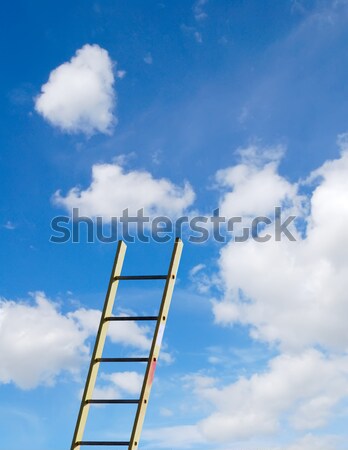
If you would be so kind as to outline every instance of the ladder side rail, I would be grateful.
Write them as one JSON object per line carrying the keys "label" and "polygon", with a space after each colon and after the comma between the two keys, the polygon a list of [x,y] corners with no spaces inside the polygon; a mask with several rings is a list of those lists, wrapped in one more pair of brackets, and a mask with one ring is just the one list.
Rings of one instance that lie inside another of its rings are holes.
{"label": "ladder side rail", "polygon": [[103,308],[90,365],[80,407],[71,447],[71,450],[80,450],[80,446],[78,443],[82,441],[84,431],[88,415],[90,404],[85,401],[92,399],[92,394],[94,389],[99,368],[100,362],[96,360],[101,358],[105,342],[109,321],[105,321],[105,317],[111,316],[119,281],[114,278],[120,276],[126,250],[126,244],[120,240],[117,247],[116,253]]}
{"label": "ladder side rail", "polygon": [[162,297],[160,309],[153,338],[151,349],[140,396],[139,403],[136,414],[128,450],[135,450],[139,447],[139,442],[150,394],[155,371],[163,336],[175,283],[183,246],[181,239],[177,238],[175,242],[169,267],[165,285]]}

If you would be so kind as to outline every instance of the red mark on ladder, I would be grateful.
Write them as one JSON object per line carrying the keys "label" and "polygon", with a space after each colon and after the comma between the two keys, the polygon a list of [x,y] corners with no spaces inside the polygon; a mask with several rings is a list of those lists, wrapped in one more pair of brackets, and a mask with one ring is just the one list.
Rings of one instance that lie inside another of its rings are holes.
{"label": "red mark on ladder", "polygon": [[148,383],[151,387],[153,381],[156,367],[156,363],[157,363],[156,359],[154,359],[151,364],[150,369],[148,381]]}

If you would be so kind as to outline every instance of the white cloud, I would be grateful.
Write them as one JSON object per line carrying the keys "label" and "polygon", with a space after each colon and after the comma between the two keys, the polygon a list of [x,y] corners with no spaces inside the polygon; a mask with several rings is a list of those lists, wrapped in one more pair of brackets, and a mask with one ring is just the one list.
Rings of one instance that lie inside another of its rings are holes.
{"label": "white cloud", "polygon": [[[298,354],[282,354],[272,359],[265,370],[247,377],[241,377],[233,383],[220,387],[222,380],[199,374],[186,375],[183,379],[184,388],[196,396],[190,400],[204,406],[208,403],[212,406],[213,410],[206,418],[190,425],[148,430],[145,434],[146,439],[151,441],[153,448],[162,447],[166,448],[171,446],[189,448],[198,444],[204,444],[204,448],[209,448],[209,444],[214,443],[215,448],[241,448],[250,449],[267,448],[275,450],[283,450],[336,449],[336,440],[331,437],[312,434],[329,422],[343,398],[348,396],[348,355],[330,357],[317,350],[311,349]],[[291,443],[277,445],[277,437],[282,436],[300,436]],[[168,435],[175,441],[168,440]]]}
{"label": "white cloud", "polygon": [[[90,346],[87,341],[89,337],[95,335],[100,318],[101,311],[81,309],[65,314],[60,312],[57,304],[51,301],[42,292],[38,292],[34,295],[34,302],[16,302],[4,299],[0,299],[0,352],[1,356],[0,375],[0,383],[8,383],[12,382],[23,389],[31,389],[41,384],[52,385],[63,371],[77,376],[82,365],[89,361]],[[110,327],[108,335],[112,342],[133,347],[138,350],[148,350],[151,343],[148,328],[139,326],[133,322],[116,324],[121,326]]]}
{"label": "white cloud", "polygon": [[16,225],[11,221],[8,220],[3,226],[5,228],[9,230],[13,230],[16,229]]}
{"label": "white cloud", "polygon": [[255,374],[248,378],[241,377],[238,381],[222,388],[217,388],[199,383],[196,388],[198,395],[212,403],[215,409],[213,413],[198,424],[199,429],[203,436],[209,441],[227,442],[231,440],[247,439],[265,434],[273,434],[278,431],[281,423],[283,428],[287,426],[300,430],[313,430],[326,425],[331,416],[333,409],[343,397],[348,396],[348,356],[330,358],[315,350],[308,350],[299,355],[283,354],[270,361],[267,371]]}
{"label": "white cloud", "polygon": [[[214,303],[214,313],[217,322],[223,324],[239,322],[246,325],[251,325],[251,333],[254,338],[273,343],[280,343],[282,349],[300,349],[315,345],[321,345],[328,349],[343,351],[348,350],[348,337],[345,318],[348,313],[348,304],[346,300],[346,293],[348,289],[348,266],[346,254],[348,239],[346,228],[348,221],[348,153],[342,143],[342,154],[339,159],[327,162],[319,169],[312,173],[308,181],[317,180],[310,201],[310,214],[302,216],[308,228],[305,237],[297,236],[297,242],[289,242],[286,238],[279,242],[272,240],[264,244],[250,240],[242,244],[229,243],[221,250],[219,265],[224,288],[224,299]],[[249,193],[250,186],[245,187],[247,194],[241,195],[245,203],[241,202],[240,198],[228,202],[230,208],[234,208],[243,213],[251,213],[255,210],[259,213],[269,208],[268,199],[260,198],[261,208],[252,197],[253,190],[257,199],[261,190],[267,195],[262,185],[256,184]],[[279,186],[275,194],[269,189],[272,202],[279,200],[279,193],[293,195],[295,187],[278,180],[273,187]],[[278,175],[272,169],[269,177],[277,180]],[[248,177],[243,178],[243,184],[247,185]],[[251,179],[256,178],[251,171]],[[226,194],[225,199],[230,197]]]}
{"label": "white cloud", "polygon": [[201,263],[196,265],[189,271],[189,275],[190,277],[194,277],[197,273],[204,269],[205,269],[206,265]]}
{"label": "white cloud", "polygon": [[[95,399],[118,399],[122,398],[122,395],[120,391],[114,385],[110,384],[109,384],[105,386],[96,385],[93,391],[92,398]],[[81,390],[79,394],[79,399],[81,400],[83,394],[83,390]]]}
{"label": "white cloud", "polygon": [[117,70],[116,74],[117,78],[122,79],[126,76],[127,72],[124,70]]}
{"label": "white cloud", "polygon": [[79,208],[79,215],[100,216],[107,218],[121,214],[124,209],[129,208],[129,213],[135,215],[138,209],[144,208],[144,213],[148,215],[158,215],[162,214],[175,215],[180,215],[193,203],[195,196],[191,186],[186,182],[182,188],[163,178],[155,179],[149,172],[136,170],[127,172],[117,163],[112,164],[95,164],[92,168],[92,181],[89,187],[84,190],[78,187],[72,188],[65,197],[61,195],[60,191],[56,192],[53,198],[54,203],[64,207],[69,211],[73,208]]}
{"label": "white cloud", "polygon": [[[159,362],[162,363],[162,362],[168,365],[169,365],[173,364],[175,360],[174,356],[170,353],[162,349],[160,355],[160,357]],[[162,344],[164,347],[166,346]]]}
{"label": "white cloud", "polygon": [[145,63],[149,65],[153,64],[153,58],[151,53],[147,53],[143,59]]}
{"label": "white cloud", "polygon": [[119,399],[123,398],[128,395],[140,397],[140,394],[144,376],[136,372],[132,371],[123,371],[125,372],[101,373],[100,376],[100,380],[104,381],[104,385],[98,384],[95,388],[93,392],[93,399]]}
{"label": "white cloud", "polygon": [[87,333],[77,327],[73,320],[59,312],[56,305],[48,300],[43,293],[37,292],[34,297],[35,304],[18,303],[2,299],[0,303],[0,352],[1,356],[0,375],[0,382],[5,383],[12,382],[24,389],[29,389],[35,387],[39,384],[53,384],[57,375],[63,371],[67,371],[74,374],[78,372],[81,365],[88,357],[89,349],[85,342]]}
{"label": "white cloud", "polygon": [[[255,440],[247,445],[243,444],[243,450],[258,450],[262,449],[273,450],[340,450],[344,448],[339,445],[340,441],[339,436],[331,435],[325,435],[321,434],[317,436],[309,433],[299,438],[294,439],[289,443],[283,443],[279,446],[273,443],[264,443],[260,444],[258,440]],[[222,448],[224,450],[234,450],[235,447],[229,448],[224,445]]]}
{"label": "white cloud", "polygon": [[195,425],[180,425],[182,426],[167,427],[151,429],[144,429],[142,435],[142,439],[146,442],[151,443],[151,448],[189,448],[194,444],[198,444],[204,441],[199,431]]}
{"label": "white cloud", "polygon": [[203,41],[202,33],[197,31],[196,32],[195,30],[193,34],[195,39],[197,43],[201,44]]}
{"label": "white cloud", "polygon": [[269,148],[261,149],[254,144],[244,149],[239,150],[239,154],[241,158],[240,164],[218,171],[216,175],[217,187],[221,189],[222,193],[220,204],[220,214],[227,217],[242,216],[258,216],[270,214],[274,211],[274,207],[289,203],[298,205],[300,199],[297,195],[297,185],[289,182],[285,178],[278,174],[278,167],[284,151],[282,147]]}
{"label": "white cloud", "polygon": [[188,26],[184,24],[182,24],[181,27],[181,29],[186,35],[191,36],[194,38],[197,43],[201,44],[203,41],[202,33],[198,31],[195,27]]}
{"label": "white cloud", "polygon": [[337,439],[333,436],[314,436],[310,434],[307,434],[289,446],[283,447],[278,447],[274,450],[337,450]]}
{"label": "white cloud", "polygon": [[[339,413],[348,398],[348,336],[346,331],[348,276],[348,265],[346,254],[348,239],[345,228],[348,221],[348,140],[346,134],[338,139],[342,153],[340,158],[325,163],[306,180],[292,183],[279,174],[278,167],[283,152],[281,148],[263,149],[252,146],[240,152],[241,162],[236,166],[219,172],[217,176],[218,187],[223,191],[220,206],[222,215],[248,217],[270,214],[276,205],[282,205],[285,211],[296,212],[302,219],[305,229],[295,231],[297,243],[284,239],[280,242],[271,241],[261,244],[252,240],[239,244],[230,242],[220,251],[219,270],[223,297],[213,302],[213,309],[217,323],[225,325],[239,323],[249,326],[252,338],[279,345],[280,355],[270,360],[267,369],[239,379],[235,382],[221,387],[222,380],[201,376],[187,377],[189,390],[194,392],[199,402],[210,403],[212,411],[205,419],[191,425],[187,439],[179,442],[182,447],[189,447],[201,443],[219,442],[223,445],[247,441],[250,449],[254,447],[255,439],[271,439],[267,448],[293,450],[322,449],[336,449],[338,441],[334,437],[314,435],[309,433],[326,428]],[[276,435],[281,430],[298,439],[278,447]],[[191,278],[197,277],[204,267],[200,265],[192,269]],[[311,194],[298,194],[304,187],[306,192],[313,190]],[[158,445],[165,445],[164,438]]]}
{"label": "white cloud", "polygon": [[201,21],[205,20],[208,16],[206,12],[204,11],[204,7],[208,2],[208,0],[197,0],[194,5],[193,8],[194,16],[196,21]]}
{"label": "white cloud", "polygon": [[[108,330],[108,337],[112,342],[137,348],[141,350],[148,350],[151,345],[151,340],[148,335],[150,331],[149,327],[145,326],[140,326],[136,323],[131,321],[126,321],[124,322],[120,322],[114,323],[110,322]],[[100,311],[91,309],[80,308],[80,309],[67,315],[76,320],[79,325],[91,335],[96,334],[98,325],[100,320]],[[121,316],[126,316],[126,314],[118,314]]]}
{"label": "white cloud", "polygon": [[200,293],[206,294],[210,289],[214,281],[214,276],[208,275],[207,273],[206,264],[198,264],[192,268],[189,272],[189,277],[195,289]]}
{"label": "white cloud", "polygon": [[109,374],[102,374],[102,379],[109,381],[118,389],[126,393],[136,395],[136,394],[140,395],[142,385],[144,376],[136,372],[132,371],[126,371],[124,372],[116,372]]}
{"label": "white cloud", "polygon": [[53,125],[68,133],[76,133],[80,132],[91,135],[97,132],[110,133],[117,120],[113,114],[115,103],[113,64],[106,50],[96,45],[86,44],[67,62],[54,69],[50,74],[48,82],[42,86],[41,93],[35,98],[35,110]]}
{"label": "white cloud", "polygon": [[161,407],[159,411],[161,416],[164,417],[172,417],[174,413],[173,412],[171,409],[163,407]]}

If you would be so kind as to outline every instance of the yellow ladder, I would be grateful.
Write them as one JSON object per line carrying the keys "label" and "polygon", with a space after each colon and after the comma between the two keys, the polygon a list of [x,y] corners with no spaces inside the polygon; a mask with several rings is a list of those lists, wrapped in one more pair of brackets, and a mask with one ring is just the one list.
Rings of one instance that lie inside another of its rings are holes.
{"label": "yellow ladder", "polygon": [[[175,242],[167,275],[144,275],[126,276],[121,274],[124,259],[127,246],[123,241],[119,241],[99,326],[82,399],[72,442],[71,450],[80,450],[80,446],[128,446],[128,450],[136,450],[139,446],[140,437],[148,403],[165,327],[183,246],[182,242],[178,237]],[[130,440],[126,441],[82,441],[89,410],[90,404],[138,404]],[[111,363],[114,362],[147,362],[145,374],[139,399],[112,399],[100,400],[92,398],[100,363]],[[103,358],[102,355],[108,328],[109,322],[130,321],[156,321],[156,325],[149,356],[145,358]],[[128,317],[112,316],[112,312],[119,281],[124,280],[166,280],[158,316],[132,316]]]}

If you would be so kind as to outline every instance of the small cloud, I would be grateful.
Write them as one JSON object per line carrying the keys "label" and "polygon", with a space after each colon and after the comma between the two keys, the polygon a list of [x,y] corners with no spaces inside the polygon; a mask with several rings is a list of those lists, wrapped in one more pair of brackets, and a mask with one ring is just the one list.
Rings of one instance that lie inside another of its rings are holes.
{"label": "small cloud", "polygon": [[192,277],[198,273],[200,271],[206,267],[205,264],[199,264],[195,266],[190,270],[189,274],[190,276],[191,277]]}
{"label": "small cloud", "polygon": [[13,230],[16,229],[16,225],[12,222],[11,221],[7,221],[6,224],[3,225],[3,227],[9,230]]}
{"label": "small cloud", "polygon": [[144,62],[149,65],[153,64],[153,58],[151,54],[152,53],[148,53],[143,59]]}
{"label": "small cloud", "polygon": [[116,73],[116,77],[120,79],[123,79],[126,75],[127,72],[124,70],[118,70]]}
{"label": "small cloud", "polygon": [[169,417],[173,416],[173,411],[168,408],[162,407],[161,407],[159,411],[161,416],[165,417]]}
{"label": "small cloud", "polygon": [[208,362],[213,365],[215,365],[220,364],[224,362],[222,358],[217,356],[209,356],[208,358]]}
{"label": "small cloud", "polygon": [[193,7],[194,17],[197,22],[205,20],[208,16],[207,14],[203,9],[203,8],[208,2],[208,0],[197,0],[194,5]]}
{"label": "small cloud", "polygon": [[170,353],[166,351],[162,350],[161,349],[160,357],[159,361],[164,364],[169,365],[173,364],[175,361],[175,360],[174,356]]}
{"label": "small cloud", "polygon": [[117,121],[113,113],[116,101],[113,86],[115,81],[112,62],[107,51],[99,46],[86,44],[68,61],[59,66],[50,73],[48,81],[41,88],[41,92],[35,99],[35,110],[52,125],[68,133],[83,133],[89,136],[98,132],[110,134]]}
{"label": "small cloud", "polygon": [[181,27],[182,32],[187,35],[189,36],[193,36],[193,37],[196,41],[196,42],[201,44],[203,41],[202,34],[194,27],[188,26],[184,24],[182,24]]}
{"label": "small cloud", "polygon": [[111,382],[112,387],[122,391],[130,394],[135,395],[140,393],[143,382],[143,376],[135,371],[126,371],[124,372],[115,372],[110,374],[102,373],[101,376],[102,379]]}
{"label": "small cloud", "polygon": [[238,121],[240,124],[244,124],[246,122],[250,115],[249,108],[246,106],[244,106],[241,110],[240,114],[238,116]]}
{"label": "small cloud", "polygon": [[152,162],[157,165],[159,165],[161,163],[162,155],[162,150],[157,150],[153,152],[151,156]]}
{"label": "small cloud", "polygon": [[135,152],[131,152],[127,154],[122,154],[118,155],[113,158],[112,157],[112,162],[120,166],[125,166],[130,163],[130,162],[136,158],[136,154]]}
{"label": "small cloud", "polygon": [[200,32],[196,31],[194,32],[194,36],[195,40],[199,43],[202,43],[203,42],[202,35]]}
{"label": "small cloud", "polygon": [[208,293],[211,288],[213,284],[213,277],[209,276],[207,273],[205,264],[198,264],[191,269],[189,273],[189,277],[193,284],[196,290],[201,293],[204,294]]}
{"label": "small cloud", "polygon": [[291,13],[297,13],[302,15],[306,13],[307,12],[305,7],[302,1],[300,0],[292,0],[291,5]]}

